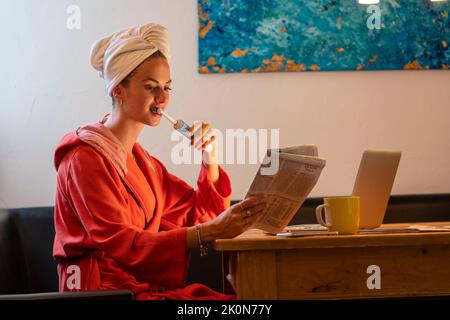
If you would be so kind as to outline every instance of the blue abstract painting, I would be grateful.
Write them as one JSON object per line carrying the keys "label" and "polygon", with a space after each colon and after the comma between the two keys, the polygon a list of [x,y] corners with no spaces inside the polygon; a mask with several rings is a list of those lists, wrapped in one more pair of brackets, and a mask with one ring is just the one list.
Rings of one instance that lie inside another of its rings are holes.
{"label": "blue abstract painting", "polygon": [[450,65],[450,1],[433,2],[429,0],[382,0],[376,5],[360,5],[357,0],[198,0],[199,32],[199,73],[255,72],[323,71],[340,70],[391,70],[414,69],[448,69]]}

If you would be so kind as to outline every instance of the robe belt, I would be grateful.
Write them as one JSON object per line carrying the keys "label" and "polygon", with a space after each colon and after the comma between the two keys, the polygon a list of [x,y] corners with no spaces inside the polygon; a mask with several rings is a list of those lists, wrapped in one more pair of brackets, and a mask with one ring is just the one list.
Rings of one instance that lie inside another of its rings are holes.
{"label": "robe belt", "polygon": [[105,256],[104,252],[103,252],[99,250],[93,250],[86,253],[84,253],[80,255],[76,256],[60,258],[54,258],[57,263],[76,263],[76,262],[89,257],[95,259],[102,258]]}

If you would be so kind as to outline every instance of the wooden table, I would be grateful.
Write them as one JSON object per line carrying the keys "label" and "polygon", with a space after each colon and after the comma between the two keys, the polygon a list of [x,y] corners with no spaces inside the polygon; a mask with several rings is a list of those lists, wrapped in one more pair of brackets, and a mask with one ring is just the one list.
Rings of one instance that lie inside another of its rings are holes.
{"label": "wooden table", "polygon": [[[215,249],[223,252],[224,276],[231,275],[224,282],[225,291],[229,292],[231,282],[239,299],[330,299],[390,297],[428,296],[450,295],[450,232],[371,234],[314,236],[291,238],[278,238],[258,230],[250,230],[235,238],[215,241]],[[403,228],[413,224],[430,225],[450,225],[450,222],[429,223],[386,224],[382,228]]]}

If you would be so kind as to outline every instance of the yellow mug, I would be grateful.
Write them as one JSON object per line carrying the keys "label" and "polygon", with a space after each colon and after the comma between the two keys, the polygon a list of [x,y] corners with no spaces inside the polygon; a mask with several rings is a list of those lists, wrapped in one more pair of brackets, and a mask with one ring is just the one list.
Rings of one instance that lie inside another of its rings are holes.
{"label": "yellow mug", "polygon": [[[360,196],[351,196],[343,197],[332,197],[324,198],[324,204],[317,207],[316,210],[316,218],[320,225],[327,227],[331,231],[336,231],[340,234],[356,234],[359,228],[360,216]],[[323,219],[323,208],[325,212],[325,219]]]}

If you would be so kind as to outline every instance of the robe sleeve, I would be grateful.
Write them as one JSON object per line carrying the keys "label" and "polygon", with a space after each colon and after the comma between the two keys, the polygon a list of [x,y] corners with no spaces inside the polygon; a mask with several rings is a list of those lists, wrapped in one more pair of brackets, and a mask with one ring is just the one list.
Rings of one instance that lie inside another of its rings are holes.
{"label": "robe sleeve", "polygon": [[186,228],[160,232],[144,231],[132,225],[130,221],[127,203],[128,199],[121,191],[121,179],[114,167],[95,151],[89,148],[79,148],[73,155],[68,172],[68,191],[72,204],[92,242],[131,273],[139,280],[169,288],[176,288],[184,286],[188,256],[188,252],[186,248]]}
{"label": "robe sleeve", "polygon": [[230,206],[231,194],[232,192],[230,179],[225,171],[219,165],[219,179],[214,185],[209,176],[206,167],[202,164],[197,183],[197,189],[194,189],[184,181],[170,173],[158,160],[152,157],[152,159],[159,172],[164,194],[164,212],[161,223],[161,230],[168,230],[187,226],[191,226],[211,220]]}

